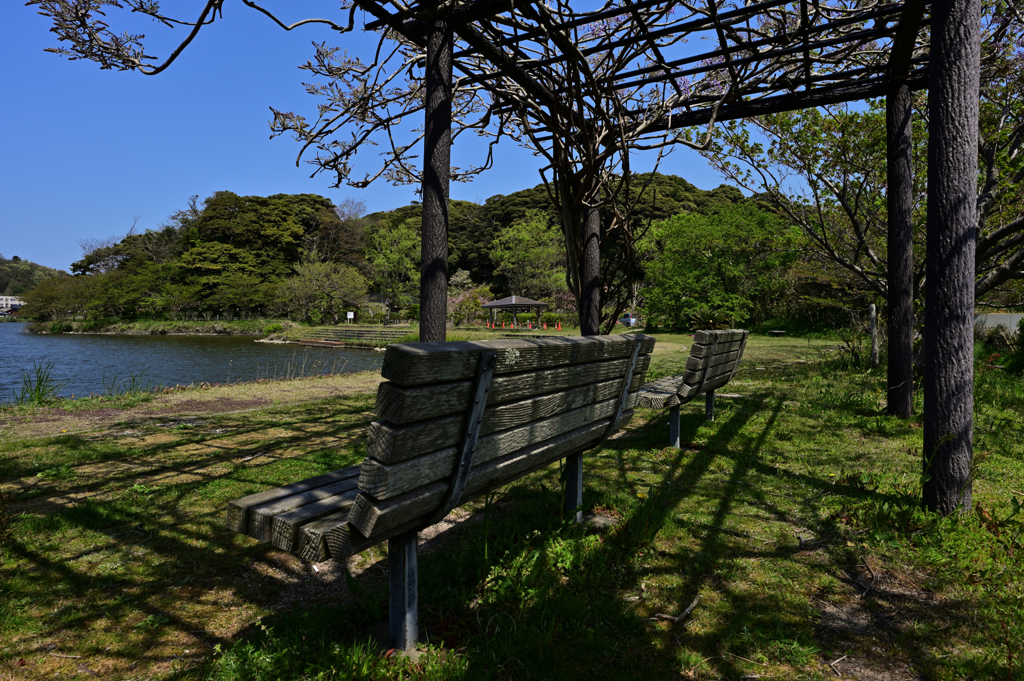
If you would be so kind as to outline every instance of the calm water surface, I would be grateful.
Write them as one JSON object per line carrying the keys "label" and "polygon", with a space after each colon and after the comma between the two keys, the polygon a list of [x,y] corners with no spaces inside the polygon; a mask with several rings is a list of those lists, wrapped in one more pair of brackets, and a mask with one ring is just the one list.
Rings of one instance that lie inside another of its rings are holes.
{"label": "calm water surface", "polygon": [[33,371],[33,364],[53,363],[52,378],[67,384],[59,391],[62,396],[103,394],[108,386],[144,372],[142,381],[155,387],[200,382],[233,382],[313,373],[350,372],[379,369],[384,354],[365,350],[312,348],[295,345],[256,343],[255,337],[231,336],[34,335],[26,333],[27,323],[0,323],[0,402],[11,399],[12,392],[21,390],[24,373]]}

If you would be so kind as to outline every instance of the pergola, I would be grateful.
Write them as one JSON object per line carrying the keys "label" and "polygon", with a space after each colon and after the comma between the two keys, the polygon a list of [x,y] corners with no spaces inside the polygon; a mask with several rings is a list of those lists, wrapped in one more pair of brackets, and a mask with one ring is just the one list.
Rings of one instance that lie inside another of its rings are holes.
{"label": "pergola", "polygon": [[491,311],[491,320],[494,321],[494,314],[500,310],[511,310],[513,315],[513,324],[517,324],[517,310],[522,309],[527,311],[532,310],[536,312],[538,327],[541,322],[541,313],[548,304],[519,296],[513,295],[511,296],[483,304],[482,307]]}
{"label": "pergola", "polygon": [[[254,0],[242,0],[288,29],[312,21],[342,31],[353,30],[356,7],[374,17],[364,26],[398,42],[407,69],[425,65],[423,88],[391,95],[389,75],[369,75],[349,99],[358,105],[330,111],[322,127],[311,132],[297,116],[281,115],[281,130],[294,130],[307,147],[337,134],[343,116],[359,129],[351,141],[323,142],[321,166],[347,176],[349,159],[371,131],[388,133],[391,154],[383,172],[402,182],[415,175],[407,163],[411,146],[394,142],[391,126],[423,108],[421,341],[445,341],[448,206],[453,119],[456,132],[497,130],[495,142],[512,129],[551,162],[555,204],[561,211],[570,271],[584,335],[597,333],[600,263],[601,188],[594,180],[600,166],[614,157],[628,176],[630,152],[667,144],[701,142],[677,137],[677,131],[727,120],[885,96],[888,116],[889,412],[909,417],[912,397],[911,91],[929,90],[929,141],[924,399],[925,505],[944,514],[971,507],[970,479],[973,396],[973,323],[981,0],[767,0],[748,4],[732,0],[609,0],[603,4],[564,0],[445,0],[406,4],[401,0],[353,0],[347,26],[317,18],[287,26]],[[220,10],[224,0],[209,0],[189,36],[164,64],[149,67],[137,36],[114,36],[88,3],[36,0],[54,20],[56,34],[75,45],[74,54],[116,67],[160,73]],[[394,645],[404,647],[416,637],[415,584],[401,584],[409,561],[415,562],[415,533],[391,540],[393,626]],[[156,3],[126,0],[133,10],[161,18]],[[578,480],[582,463],[579,455],[567,458],[568,480]],[[322,75],[345,70],[323,53]],[[376,110],[372,101],[395,103],[397,111]],[[567,489],[568,506],[578,499],[579,489]],[[693,47],[698,38],[710,39],[706,50]],[[477,123],[463,125],[464,116],[475,112]]]}
{"label": "pergola", "polygon": [[[925,419],[924,450],[930,456],[924,503],[944,513],[971,507],[969,473],[972,449],[974,224],[980,48],[980,2],[976,0],[919,0],[822,3],[818,0],[770,0],[746,5],[719,0],[691,4],[674,0],[641,0],[603,5],[590,11],[572,9],[566,0],[550,7],[527,0],[501,0],[407,5],[379,0],[353,0],[377,19],[366,28],[386,28],[425,51],[426,93],[422,188],[423,220],[421,341],[444,341],[448,195],[453,90],[479,84],[492,93],[495,116],[518,108],[521,125],[537,124],[530,137],[538,144],[551,144],[552,154],[579,135],[610,135],[608,143],[643,148],[643,141],[663,132],[728,120],[882,96],[887,100],[890,294],[889,397],[891,412],[909,416],[912,396],[911,90],[929,88],[930,130],[927,234]],[[588,64],[602,56],[579,40],[581,26],[597,32],[614,30],[618,40],[598,42],[606,50],[629,45],[649,56],[645,63],[590,85],[591,100],[560,86],[566,72],[593,74]],[[599,207],[592,194],[582,225],[579,306],[584,333],[595,333],[599,268]],[[595,93],[653,87],[667,97],[667,105],[603,111]],[[676,50],[680,36],[703,33],[714,36],[712,49],[688,54]],[[568,480],[579,479],[580,455],[567,458]],[[392,548],[408,556],[410,538]],[[566,490],[572,504],[580,490]],[[694,92],[693,77],[706,85]]]}

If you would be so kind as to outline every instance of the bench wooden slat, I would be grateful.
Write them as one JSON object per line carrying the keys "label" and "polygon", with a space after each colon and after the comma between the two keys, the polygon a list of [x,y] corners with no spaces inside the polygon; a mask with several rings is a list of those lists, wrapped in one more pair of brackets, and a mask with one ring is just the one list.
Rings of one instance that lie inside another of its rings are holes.
{"label": "bench wooden slat", "polygon": [[[366,455],[386,464],[396,463],[443,448],[456,446],[461,440],[465,416],[458,415],[400,426],[384,421],[376,421],[369,427]],[[587,384],[574,389],[496,406],[486,409],[480,428],[481,437],[521,424],[539,420],[593,403],[616,397],[621,393],[621,379]],[[630,389],[633,393],[643,385],[643,374],[635,374]]]}
{"label": "bench wooden slat", "polygon": [[717,335],[719,346],[724,342],[741,341],[746,337],[747,331],[740,329],[724,330],[715,331],[699,330],[694,333],[694,344],[699,345],[713,345],[715,337]]}
{"label": "bench wooden slat", "polygon": [[328,544],[326,540],[327,533],[343,526],[347,528],[350,505],[343,510],[303,525],[300,530],[299,547],[297,553],[301,559],[313,562],[321,562],[331,557]]}
{"label": "bench wooden slat", "polygon": [[681,402],[678,392],[683,386],[682,375],[675,375],[660,379],[644,386],[639,393],[638,406],[642,407],[659,409],[669,407],[678,406]]}
{"label": "bench wooden slat", "polygon": [[703,371],[705,367],[709,365],[713,368],[727,363],[734,364],[739,357],[739,349],[731,351],[727,351],[722,353],[717,353],[713,357],[697,358],[691,356],[687,359],[684,370],[698,372]]}
{"label": "bench wooden slat", "polygon": [[[542,420],[529,423],[517,428],[501,431],[479,439],[473,457],[475,466],[575,430],[592,422],[609,419],[615,412],[618,405],[618,397],[589,405]],[[425,484],[451,476],[458,451],[456,447],[450,447],[429,454],[413,458],[396,464],[386,465],[369,457],[363,462],[359,482],[360,490],[380,500],[393,497]],[[632,410],[637,400],[635,392],[627,400],[626,408]]]}
{"label": "bench wooden slat", "polygon": [[692,344],[689,357],[701,359],[709,356],[714,348],[716,354],[737,350],[743,346],[743,340],[738,341],[720,342],[716,347],[713,345],[706,345]]}
{"label": "bench wooden slat", "polygon": [[[447,416],[466,411],[470,399],[471,383],[467,382],[444,383],[427,386],[406,388],[394,383],[385,382],[379,385],[375,409],[377,415],[395,425],[403,425],[419,421]],[[488,396],[488,406],[574,388],[580,385],[623,377],[628,369],[629,358],[600,362],[596,362],[497,377],[493,380]],[[644,374],[650,363],[650,355],[638,357],[635,374]]]}
{"label": "bench wooden slat", "polygon": [[346,511],[350,509],[359,491],[357,487],[337,495],[331,496],[278,515],[274,516],[272,522],[272,536],[271,543],[278,548],[290,552],[298,552],[300,541],[300,529],[303,525],[340,511]]}
{"label": "bench wooden slat", "polygon": [[[714,379],[709,379],[705,385],[703,392],[707,392],[721,387],[728,384],[732,374],[726,373]],[[681,389],[679,394],[682,401],[688,401],[700,393],[697,385],[688,385]]]}
{"label": "bench wooden slat", "polygon": [[650,354],[654,346],[654,338],[640,334],[584,337],[559,337],[528,339],[500,339],[496,340],[423,344],[397,344],[389,346],[382,367],[382,377],[406,387],[436,383],[441,376],[451,381],[472,379],[476,374],[479,353],[490,350],[496,353],[495,375],[625,357],[630,356],[635,339],[641,342],[641,354]]}
{"label": "bench wooden slat", "polygon": [[310,490],[299,494],[286,497],[270,503],[254,507],[250,510],[247,534],[262,541],[270,542],[272,537],[272,524],[275,516],[288,512],[330,497],[336,496],[357,488],[358,477],[350,477],[340,482]]}
{"label": "bench wooden slat", "polygon": [[358,477],[359,471],[359,466],[353,466],[280,487],[253,494],[242,498],[230,501],[228,505],[228,511],[226,524],[232,530],[243,534],[247,534],[250,509],[297,494],[344,480]]}
{"label": "bench wooden slat", "polygon": [[735,366],[735,362],[730,362],[711,367],[707,372],[706,376],[704,370],[695,371],[685,370],[681,375],[683,384],[699,388],[702,378],[708,382],[715,378],[724,375],[728,376],[733,374]]}
{"label": "bench wooden slat", "polygon": [[[607,429],[611,418],[589,425],[472,468],[463,495],[465,501],[474,495],[511,482],[552,462],[595,442]],[[414,518],[423,519],[439,507],[448,486],[447,481],[439,481],[412,490],[396,497],[380,501],[362,493],[358,496],[349,516],[349,524],[365,538],[382,540],[381,534]],[[623,412],[619,424],[627,424],[633,412]]]}

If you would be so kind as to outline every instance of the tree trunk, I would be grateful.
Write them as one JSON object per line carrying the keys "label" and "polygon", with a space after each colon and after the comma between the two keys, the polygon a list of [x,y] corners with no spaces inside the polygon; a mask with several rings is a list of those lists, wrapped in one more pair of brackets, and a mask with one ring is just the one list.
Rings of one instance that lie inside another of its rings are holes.
{"label": "tree trunk", "polygon": [[924,456],[925,478],[922,503],[930,510],[946,515],[970,509],[972,501],[971,478],[973,427],[973,325],[976,230],[976,198],[980,49],[980,0],[937,0],[932,6],[932,40],[929,99],[930,134],[929,149],[924,358]]}
{"label": "tree trunk", "polygon": [[889,322],[888,329],[887,411],[891,415],[907,418],[912,416],[914,391],[913,344],[914,321],[913,304],[913,233],[912,214],[913,198],[912,149],[912,106],[910,88],[904,83],[895,88],[886,99],[887,125],[887,198],[888,220],[887,278]]}
{"label": "tree trunk", "polygon": [[438,19],[434,23],[428,39],[426,65],[426,98],[422,195],[423,202],[422,225],[420,297],[420,342],[443,342],[446,337],[447,272],[448,244],[450,157],[452,105],[452,62],[453,34],[446,20]]}
{"label": "tree trunk", "polygon": [[583,244],[581,270],[581,293],[579,303],[579,313],[582,336],[600,335],[600,252],[599,248],[600,234],[600,210],[596,204],[597,196],[591,197],[594,203],[586,207],[583,224]]}

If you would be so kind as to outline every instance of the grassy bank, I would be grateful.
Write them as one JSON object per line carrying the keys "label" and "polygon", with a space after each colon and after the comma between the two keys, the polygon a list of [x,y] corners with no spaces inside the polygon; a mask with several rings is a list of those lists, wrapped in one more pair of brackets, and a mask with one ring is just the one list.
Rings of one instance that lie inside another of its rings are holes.
{"label": "grassy bank", "polygon": [[276,319],[261,319],[218,321],[188,321],[146,320],[128,321],[112,320],[68,320],[56,322],[32,322],[28,330],[32,333],[76,333],[99,334],[144,335],[236,335],[259,336],[285,332],[294,327],[303,328],[289,321]]}
{"label": "grassy bank", "polygon": [[[385,653],[369,638],[386,618],[386,553],[379,547],[343,565],[310,565],[221,527],[227,500],[361,461],[377,376],[221,387],[189,394],[160,395],[127,411],[42,409],[0,419],[0,490],[6,501],[0,524],[0,666],[13,678],[84,678],[346,679],[350,678],[669,679],[767,678],[1020,679],[1024,627],[1024,525],[1014,512],[1024,498],[1024,390],[1019,379],[989,368],[979,371],[976,388],[975,513],[946,520],[920,511],[921,425],[883,416],[884,373],[851,365],[824,341],[754,338],[714,422],[703,422],[703,404],[683,407],[683,450],[668,449],[665,413],[641,411],[627,430],[586,457],[586,506],[619,521],[609,532],[590,534],[559,522],[559,469],[543,470],[460,512],[421,552],[420,617],[430,652],[415,664]],[[684,362],[690,337],[661,335],[651,374],[671,374]]]}

